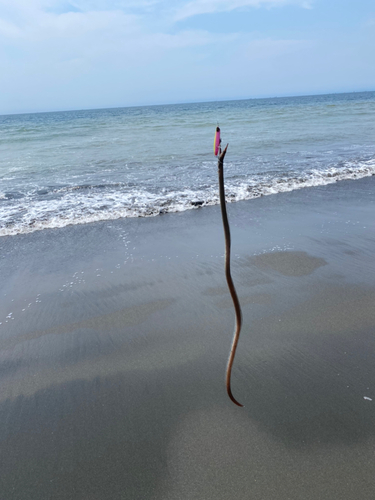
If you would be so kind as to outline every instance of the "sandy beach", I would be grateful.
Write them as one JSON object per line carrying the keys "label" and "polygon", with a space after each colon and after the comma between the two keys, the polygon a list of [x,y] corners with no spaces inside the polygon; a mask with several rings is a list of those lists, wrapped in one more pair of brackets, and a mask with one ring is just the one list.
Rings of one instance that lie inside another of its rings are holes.
{"label": "sandy beach", "polygon": [[242,307],[244,324],[233,369],[232,390],[244,408],[236,408],[226,396],[224,377],[233,332],[234,314],[223,271],[224,245],[219,206],[156,217],[105,221],[0,238],[0,436],[0,497],[6,500],[139,500],[247,499],[256,500],[369,500],[374,498],[375,394],[375,176],[228,204],[232,235],[232,272]]}

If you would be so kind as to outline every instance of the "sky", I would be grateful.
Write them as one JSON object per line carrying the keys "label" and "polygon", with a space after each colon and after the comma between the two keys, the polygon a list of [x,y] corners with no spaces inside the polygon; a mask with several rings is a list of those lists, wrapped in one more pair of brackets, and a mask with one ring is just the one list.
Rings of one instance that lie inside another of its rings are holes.
{"label": "sky", "polygon": [[140,105],[204,101],[375,90],[375,0],[0,0],[0,114],[59,110],[104,108]]}

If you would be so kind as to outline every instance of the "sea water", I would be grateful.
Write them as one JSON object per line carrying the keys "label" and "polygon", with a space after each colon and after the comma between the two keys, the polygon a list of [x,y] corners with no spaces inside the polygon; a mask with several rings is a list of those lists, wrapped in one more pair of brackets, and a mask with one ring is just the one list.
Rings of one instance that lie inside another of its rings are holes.
{"label": "sea water", "polygon": [[10,235],[122,217],[141,217],[200,208],[218,203],[217,160],[212,152],[215,127],[220,125],[223,144],[229,143],[225,164],[225,182],[228,201],[236,201],[368,176],[375,175],[375,92],[185,104],[43,113],[0,116],[0,236]]}

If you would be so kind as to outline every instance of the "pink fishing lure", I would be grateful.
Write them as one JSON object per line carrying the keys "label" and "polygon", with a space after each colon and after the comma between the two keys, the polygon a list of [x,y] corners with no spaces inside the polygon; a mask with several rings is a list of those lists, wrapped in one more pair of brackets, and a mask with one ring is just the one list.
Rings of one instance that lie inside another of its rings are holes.
{"label": "pink fishing lure", "polygon": [[214,143],[214,153],[216,157],[219,153],[220,143],[221,142],[220,137],[220,129],[221,128],[217,127],[216,128]]}

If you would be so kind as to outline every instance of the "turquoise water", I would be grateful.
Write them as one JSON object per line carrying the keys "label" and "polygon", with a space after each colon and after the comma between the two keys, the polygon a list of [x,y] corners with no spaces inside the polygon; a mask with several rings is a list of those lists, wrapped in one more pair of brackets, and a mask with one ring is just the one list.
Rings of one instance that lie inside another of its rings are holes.
{"label": "turquoise water", "polygon": [[375,171],[375,92],[358,93],[141,107],[0,116],[0,236],[122,217],[150,216],[196,208],[194,202],[199,201],[204,206],[218,203],[216,159],[213,154],[214,129],[219,122],[224,143],[229,143],[225,166],[227,196],[229,201],[235,201],[373,175]]}

